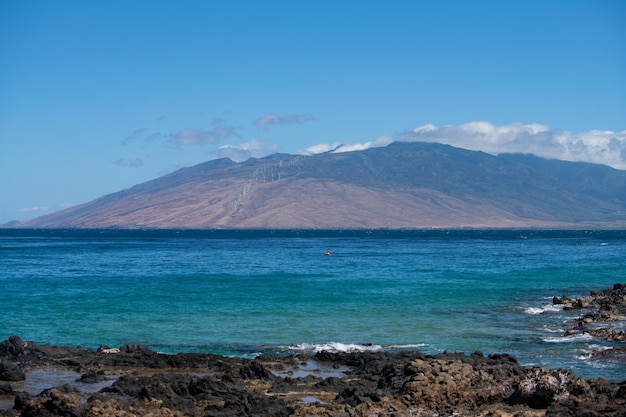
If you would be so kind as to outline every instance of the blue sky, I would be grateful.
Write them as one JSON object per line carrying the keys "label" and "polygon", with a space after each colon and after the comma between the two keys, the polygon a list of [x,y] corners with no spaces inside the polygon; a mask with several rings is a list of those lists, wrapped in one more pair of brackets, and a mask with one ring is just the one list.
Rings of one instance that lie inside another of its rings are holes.
{"label": "blue sky", "polygon": [[67,1],[1,0],[0,13],[0,223],[36,217],[147,181],[180,168],[226,155],[237,161],[278,152],[311,153],[336,148],[344,151],[384,145],[395,140],[435,141],[488,152],[530,152],[546,157],[599,162],[626,170],[626,2],[617,0],[444,1],[116,1]]}

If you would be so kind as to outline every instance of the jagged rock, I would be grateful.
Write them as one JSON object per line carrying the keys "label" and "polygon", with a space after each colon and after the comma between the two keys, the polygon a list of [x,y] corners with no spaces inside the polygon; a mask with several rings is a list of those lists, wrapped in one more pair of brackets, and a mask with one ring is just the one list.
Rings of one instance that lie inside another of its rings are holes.
{"label": "jagged rock", "polygon": [[[342,353],[321,352],[313,356],[301,355],[294,357],[261,356],[255,359],[233,358],[207,354],[160,354],[139,345],[123,345],[116,354],[107,354],[102,350],[38,345],[16,338],[0,343],[0,361],[17,364],[26,371],[44,366],[48,369],[80,370],[84,381],[96,381],[114,374],[116,379],[111,385],[81,399],[73,387],[65,385],[46,390],[34,397],[9,384],[3,393],[14,396],[14,409],[0,411],[0,416],[72,416],[76,417],[107,416],[291,416],[363,417],[372,415],[387,416],[506,416],[535,417],[543,414],[551,416],[608,415],[614,417],[623,416],[626,409],[626,382],[619,384],[600,380],[584,380],[565,370],[528,369],[519,364],[514,357],[506,354],[484,356],[481,352],[428,355],[417,351]],[[293,377],[279,377],[270,370],[280,370],[280,375],[289,375],[288,369],[311,369],[307,365],[318,363],[326,369],[336,368],[338,372],[326,378],[321,374]]]}
{"label": "jagged rock", "polygon": [[11,356],[16,357],[22,355],[27,344],[18,336],[12,335],[7,340],[0,342],[0,355],[5,356]]}
{"label": "jagged rock", "polygon": [[592,329],[587,332],[594,337],[600,338],[604,339],[608,341],[626,341],[626,331],[620,331],[610,328],[601,328],[599,329]]}
{"label": "jagged rock", "polygon": [[5,381],[21,381],[25,379],[25,374],[22,368],[19,363],[7,360],[0,360],[0,380]]}
{"label": "jagged rock", "polygon": [[618,283],[613,285],[613,288],[603,290],[593,291],[588,296],[573,300],[566,296],[560,297],[553,297],[553,305],[561,305],[564,310],[590,310],[573,320],[573,324],[572,328],[565,331],[563,335],[568,336],[584,333],[609,341],[616,341],[621,342],[626,341],[626,332],[609,326],[602,328],[597,327],[599,323],[620,323],[626,320],[626,285]]}
{"label": "jagged rock", "polygon": [[91,370],[87,370],[79,379],[79,381],[84,382],[97,382],[106,381],[108,378],[104,372],[102,371]]}

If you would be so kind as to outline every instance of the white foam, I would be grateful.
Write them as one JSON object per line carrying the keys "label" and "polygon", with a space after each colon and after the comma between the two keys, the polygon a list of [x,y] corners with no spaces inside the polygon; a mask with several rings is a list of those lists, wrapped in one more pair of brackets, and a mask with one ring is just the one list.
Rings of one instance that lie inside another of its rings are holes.
{"label": "white foam", "polygon": [[524,310],[526,314],[534,315],[543,314],[549,312],[557,312],[561,311],[561,308],[557,305],[549,304],[547,304],[541,307],[529,307]]}
{"label": "white foam", "polygon": [[[575,356],[575,358],[579,360],[588,361],[594,357],[593,353],[596,352],[600,352],[605,350],[610,349],[610,347],[597,344],[588,344],[585,349],[581,349],[579,355]],[[595,361],[591,361],[592,363]]]}
{"label": "white foam", "polygon": [[561,333],[561,334],[565,331],[564,329],[556,328],[551,328],[545,325],[538,330],[548,333]]}
{"label": "white foam", "polygon": [[371,344],[348,344],[336,342],[328,342],[330,343],[319,344],[299,343],[301,344],[292,345],[288,348],[295,350],[319,352],[325,351],[332,352],[353,352],[376,351],[381,350],[383,346]]}
{"label": "white foam", "polygon": [[576,334],[576,335],[556,337],[550,337],[542,338],[543,342],[554,343],[567,343],[591,340],[595,339],[590,334],[586,333]]}
{"label": "white foam", "polygon": [[421,343],[419,344],[415,344],[395,345],[391,345],[387,347],[390,349],[416,349],[428,346],[427,344]]}

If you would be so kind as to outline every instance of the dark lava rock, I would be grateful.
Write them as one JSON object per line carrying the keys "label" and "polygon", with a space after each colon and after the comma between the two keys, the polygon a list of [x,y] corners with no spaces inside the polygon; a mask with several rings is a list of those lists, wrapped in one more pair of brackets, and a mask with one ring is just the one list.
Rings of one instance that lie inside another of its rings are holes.
{"label": "dark lava rock", "polygon": [[26,345],[22,339],[18,336],[10,336],[9,339],[5,340],[0,343],[0,356],[11,356],[16,357],[21,355],[24,353],[24,349]]}
{"label": "dark lava rock", "polygon": [[0,380],[5,381],[21,381],[25,379],[25,375],[24,371],[20,365],[16,362],[5,360],[0,360]]}
{"label": "dark lava rock", "polygon": [[104,371],[88,370],[83,374],[82,374],[78,381],[83,382],[92,383],[105,381],[109,379],[106,375]]}

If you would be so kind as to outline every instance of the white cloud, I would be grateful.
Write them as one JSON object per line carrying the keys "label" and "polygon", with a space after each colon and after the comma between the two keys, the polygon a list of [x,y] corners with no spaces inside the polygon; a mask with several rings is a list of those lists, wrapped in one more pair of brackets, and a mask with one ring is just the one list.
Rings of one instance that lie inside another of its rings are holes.
{"label": "white cloud", "polygon": [[276,124],[280,123],[280,118],[278,115],[274,114],[270,114],[263,116],[256,120],[255,125],[259,127],[264,127],[270,124]]}
{"label": "white cloud", "polygon": [[423,133],[432,132],[437,130],[437,128],[435,125],[431,124],[428,124],[414,129],[413,132],[419,133]]}
{"label": "white cloud", "polygon": [[178,145],[197,145],[214,144],[219,143],[221,139],[224,139],[232,136],[236,136],[236,132],[233,128],[223,127],[217,127],[212,130],[193,129],[193,128],[183,130],[169,135],[168,142]]}
{"label": "white cloud", "polygon": [[336,142],[332,144],[319,144],[311,146],[303,150],[296,151],[295,154],[306,155],[312,155],[324,153],[334,151],[343,144]]}
{"label": "white cloud", "polygon": [[552,129],[547,126],[539,124],[526,124],[516,123],[508,125],[496,126],[488,122],[471,122],[460,125],[452,125],[437,127],[431,124],[421,126],[399,135],[398,139],[402,141],[418,141],[444,143],[457,147],[485,152],[496,155],[500,153],[528,153],[545,158],[589,162],[608,165],[618,169],[626,169],[626,131],[619,132],[594,130],[585,132],[577,133]]}
{"label": "white cloud", "polygon": [[388,136],[380,136],[374,140],[363,143],[350,143],[342,145],[333,151],[333,153],[337,153],[357,151],[365,150],[370,148],[381,147],[385,146],[393,142],[392,138]]}
{"label": "white cloud", "polygon": [[261,157],[278,151],[278,144],[253,139],[253,140],[236,146],[228,145],[221,146],[215,153],[217,157],[227,157],[237,162],[244,161],[252,157]]}
{"label": "white cloud", "polygon": [[393,138],[386,136],[381,136],[373,140],[362,143],[350,143],[344,144],[337,142],[330,144],[318,144],[296,152],[296,154],[307,155],[311,155],[329,152],[334,153],[350,152],[385,146],[393,142]]}
{"label": "white cloud", "polygon": [[465,149],[481,151],[495,155],[502,153],[517,153],[532,154],[545,158],[596,163],[610,166],[619,169],[626,169],[626,131],[617,132],[595,130],[577,133],[553,129],[545,125],[536,123],[528,124],[515,123],[507,125],[497,126],[489,122],[475,121],[459,125],[450,125],[439,127],[432,124],[427,124],[401,134],[396,137],[382,136],[374,140],[362,143],[346,143],[318,144],[296,152],[297,154],[309,155],[330,152],[336,153],[363,150],[374,147],[386,146],[395,140],[407,142],[418,141],[442,143]]}
{"label": "white cloud", "polygon": [[272,113],[261,117],[254,122],[257,127],[263,127],[267,128],[268,125],[285,124],[300,124],[316,120],[311,114],[293,115],[280,116],[276,114]]}

